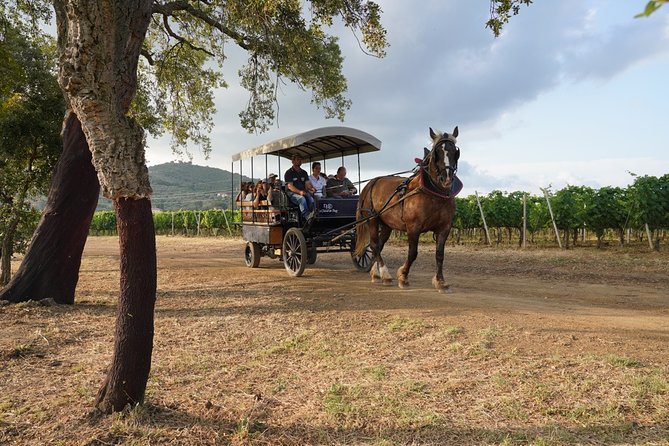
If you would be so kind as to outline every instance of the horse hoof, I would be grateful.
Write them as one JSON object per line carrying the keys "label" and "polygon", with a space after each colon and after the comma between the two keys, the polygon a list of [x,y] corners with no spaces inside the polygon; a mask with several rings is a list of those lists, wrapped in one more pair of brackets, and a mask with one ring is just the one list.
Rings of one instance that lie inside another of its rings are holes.
{"label": "horse hoof", "polygon": [[442,294],[452,294],[453,292],[449,286],[445,286],[445,287],[438,288],[437,291]]}
{"label": "horse hoof", "polygon": [[399,281],[398,284],[399,288],[405,289],[409,287],[409,282],[407,281]]}
{"label": "horse hoof", "polygon": [[383,279],[382,283],[383,283],[384,286],[387,286],[392,285],[392,279]]}
{"label": "horse hoof", "polygon": [[382,280],[378,277],[372,277],[371,282],[374,283],[380,283],[381,281]]}

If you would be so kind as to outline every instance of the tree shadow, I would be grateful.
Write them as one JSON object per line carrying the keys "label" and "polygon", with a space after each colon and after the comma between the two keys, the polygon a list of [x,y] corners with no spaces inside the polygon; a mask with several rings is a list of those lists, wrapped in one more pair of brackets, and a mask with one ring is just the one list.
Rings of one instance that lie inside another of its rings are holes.
{"label": "tree shadow", "polygon": [[[221,414],[225,409],[209,404],[205,413],[199,415],[174,407],[146,404],[141,407],[142,415],[134,417],[132,425],[137,429],[156,427],[161,436],[160,440],[171,444],[178,440],[173,436],[178,435],[189,445],[189,435],[197,436],[198,444],[229,444],[296,445],[332,445],[399,444],[422,445],[545,444],[567,445],[576,444],[608,445],[631,444],[659,444],[669,440],[669,424],[639,424],[633,421],[617,424],[596,424],[578,427],[553,424],[534,425],[525,427],[512,427],[502,426],[495,428],[454,425],[444,421],[415,428],[398,428],[376,427],[359,419],[356,426],[336,425],[319,425],[304,423],[276,425],[257,419],[248,418],[233,420]],[[89,445],[108,444],[127,437],[129,432],[108,432],[88,443]],[[94,426],[100,418],[89,421]]]}

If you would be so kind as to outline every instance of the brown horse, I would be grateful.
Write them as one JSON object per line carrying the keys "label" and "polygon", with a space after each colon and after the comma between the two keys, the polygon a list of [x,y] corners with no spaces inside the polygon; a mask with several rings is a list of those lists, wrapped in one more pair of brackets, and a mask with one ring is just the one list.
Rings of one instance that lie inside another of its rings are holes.
{"label": "brown horse", "polygon": [[432,140],[432,150],[425,149],[425,155],[414,175],[409,178],[395,176],[377,177],[370,181],[360,193],[357,210],[357,220],[361,221],[356,227],[356,241],[355,254],[359,256],[363,254],[369,245],[373,255],[371,274],[372,282],[379,282],[388,285],[393,282],[382,257],[381,252],[393,229],[407,232],[409,247],[407,261],[396,271],[400,289],[409,286],[408,276],[410,268],[417,256],[419,237],[424,232],[433,231],[437,242],[436,253],[436,274],[431,282],[439,292],[447,292],[449,288],[444,281],[443,272],[444,246],[451,229],[455,211],[455,201],[452,189],[460,153],[456,145],[458,130],[456,126],[452,134],[436,132],[430,128],[430,136]]}

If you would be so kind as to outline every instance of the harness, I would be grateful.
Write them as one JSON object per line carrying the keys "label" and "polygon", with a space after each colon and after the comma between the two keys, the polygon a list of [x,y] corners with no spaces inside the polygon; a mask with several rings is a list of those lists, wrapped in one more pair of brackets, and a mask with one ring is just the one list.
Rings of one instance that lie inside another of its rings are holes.
{"label": "harness", "polygon": [[[402,181],[388,198],[378,211],[375,211],[373,201],[370,202],[371,209],[360,209],[360,215],[367,214],[367,216],[355,222],[354,225],[366,222],[379,216],[390,209],[401,204],[401,219],[403,222],[403,209],[404,201],[408,198],[419,193],[423,193],[434,196],[440,199],[446,200],[456,195],[461,190],[462,184],[456,177],[457,167],[457,157],[453,167],[449,164],[447,168],[450,172],[450,177],[453,179],[449,190],[443,188],[432,181],[427,168],[434,150],[438,145],[450,143],[454,145],[453,141],[447,137],[439,139],[434,145],[432,151],[428,151],[425,147],[426,156],[422,159],[416,158],[416,167],[410,171],[412,175]],[[409,185],[418,175],[419,183],[417,187],[409,191],[408,190]],[[370,182],[369,187],[370,187],[369,194],[371,198],[378,177]],[[334,241],[353,231],[353,227],[331,240]],[[390,205],[390,201],[396,196],[399,196],[398,200]],[[456,184],[456,180],[459,185],[457,190],[453,190]],[[456,149],[459,154],[459,149],[456,145]]]}

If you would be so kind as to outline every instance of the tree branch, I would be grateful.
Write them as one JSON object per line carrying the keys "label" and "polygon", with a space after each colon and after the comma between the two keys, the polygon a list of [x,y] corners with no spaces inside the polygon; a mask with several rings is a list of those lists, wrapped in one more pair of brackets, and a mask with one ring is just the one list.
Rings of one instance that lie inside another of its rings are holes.
{"label": "tree branch", "polygon": [[169,15],[163,15],[163,24],[169,36],[173,37],[178,41],[188,46],[194,50],[203,52],[212,57],[214,57],[214,54],[207,50],[199,47],[193,44],[188,40],[179,35],[173,31],[169,23]]}
{"label": "tree branch", "polygon": [[140,55],[144,57],[149,65],[154,66],[155,64],[155,59],[154,61],[153,56],[146,48],[142,48],[140,52]]}
{"label": "tree branch", "polygon": [[252,45],[246,40],[245,36],[225,26],[220,22],[209,15],[200,9],[194,7],[186,1],[180,0],[170,2],[168,3],[162,4],[155,2],[151,12],[161,14],[164,16],[172,16],[175,11],[181,11],[186,12],[194,17],[199,19],[211,26],[232,39],[242,48],[246,50],[251,50]]}

